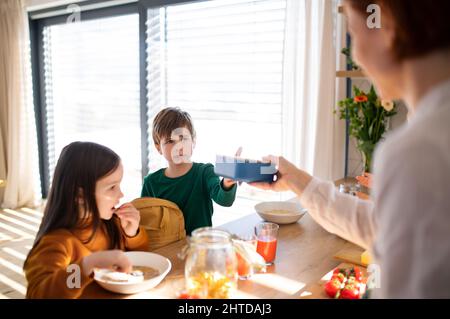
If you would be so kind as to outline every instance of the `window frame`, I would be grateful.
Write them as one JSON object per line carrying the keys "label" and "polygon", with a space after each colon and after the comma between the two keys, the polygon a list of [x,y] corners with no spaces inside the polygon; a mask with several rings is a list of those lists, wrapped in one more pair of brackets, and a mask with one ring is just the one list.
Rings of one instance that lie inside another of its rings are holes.
{"label": "window frame", "polygon": [[[63,13],[68,5],[28,12],[32,75],[33,97],[37,134],[40,178],[42,197],[47,198],[50,185],[49,158],[48,153],[49,149],[47,129],[47,108],[45,95],[43,31],[44,27],[66,23],[67,19],[72,13],[52,15],[58,11]],[[109,5],[107,0],[88,0],[77,4],[81,7],[80,16],[81,20],[85,21],[137,13],[139,17],[139,72],[140,96],[141,153],[141,166],[142,178],[148,174],[148,154],[149,142],[147,116],[148,109],[147,100],[148,93],[147,82],[147,62],[146,23],[148,15],[148,9],[169,5],[210,0],[131,0],[121,4],[113,3]],[[84,6],[107,4],[105,7],[83,10]]]}
{"label": "window frame", "polygon": [[[139,93],[141,140],[141,168],[142,180],[149,172],[149,149],[151,140],[147,115],[149,110],[148,99],[150,88],[148,88],[148,71],[147,54],[148,50],[147,39],[147,22],[149,9],[153,9],[171,5],[211,1],[215,0],[88,0],[76,3],[81,9],[79,13],[81,21],[85,21],[131,14],[138,14],[139,20]],[[45,97],[44,48],[43,32],[44,28],[53,25],[64,24],[72,13],[66,11],[69,5],[63,5],[45,9],[28,12],[32,76],[33,98],[37,135],[40,179],[42,198],[48,198],[51,172],[49,170],[50,165],[48,136],[47,131],[48,124],[47,119],[47,106]]]}

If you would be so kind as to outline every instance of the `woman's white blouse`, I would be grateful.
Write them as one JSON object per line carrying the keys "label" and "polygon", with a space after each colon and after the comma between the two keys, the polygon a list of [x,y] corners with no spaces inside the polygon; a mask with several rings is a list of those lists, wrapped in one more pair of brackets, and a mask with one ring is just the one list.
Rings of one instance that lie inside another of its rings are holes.
{"label": "woman's white blouse", "polygon": [[328,231],[370,250],[374,258],[375,269],[379,268],[379,288],[373,290],[372,298],[450,298],[450,80],[436,87],[420,100],[415,113],[407,124],[389,135],[385,141],[379,145],[375,153],[372,201],[365,201],[346,194],[339,193],[332,183],[313,178],[300,198],[302,205],[308,209],[311,216]]}

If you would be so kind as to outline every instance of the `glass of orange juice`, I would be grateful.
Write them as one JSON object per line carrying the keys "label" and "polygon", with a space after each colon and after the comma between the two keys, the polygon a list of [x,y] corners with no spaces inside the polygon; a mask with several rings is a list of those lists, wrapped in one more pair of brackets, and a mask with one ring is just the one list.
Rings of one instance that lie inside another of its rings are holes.
{"label": "glass of orange juice", "polygon": [[[238,277],[240,280],[244,280],[248,279],[252,276],[253,272],[253,267],[250,262],[243,257],[239,252],[236,252],[237,262]],[[256,236],[254,235],[238,235],[239,239],[245,242],[250,245],[256,250],[257,240]]]}
{"label": "glass of orange juice", "polygon": [[255,233],[257,237],[257,246],[256,250],[265,260],[267,265],[273,265],[276,255],[277,241],[277,236],[279,225],[274,223],[266,222],[261,222],[255,226]]}

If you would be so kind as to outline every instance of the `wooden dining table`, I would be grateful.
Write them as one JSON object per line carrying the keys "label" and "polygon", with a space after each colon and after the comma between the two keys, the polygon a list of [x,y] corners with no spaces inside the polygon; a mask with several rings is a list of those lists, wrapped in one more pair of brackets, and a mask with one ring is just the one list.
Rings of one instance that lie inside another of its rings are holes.
{"label": "wooden dining table", "polygon": [[[238,281],[238,288],[233,298],[270,299],[281,299],[302,298],[306,296],[310,298],[324,298],[323,290],[317,288],[317,283],[328,273],[342,263],[333,257],[339,251],[357,246],[339,237],[328,232],[315,222],[307,212],[298,222],[286,225],[280,225],[278,236],[278,245],[274,265],[267,267],[267,272],[253,274],[250,279]],[[186,244],[186,240],[180,240],[152,252],[168,258],[172,264],[172,268],[166,277],[155,288],[133,295],[122,295],[108,292],[95,283],[94,294],[96,298],[148,298],[152,299],[165,298],[163,299],[174,298],[185,288],[184,271],[185,261],[177,256]],[[252,234],[256,224],[263,221],[257,214],[253,213],[218,227],[234,234]]]}

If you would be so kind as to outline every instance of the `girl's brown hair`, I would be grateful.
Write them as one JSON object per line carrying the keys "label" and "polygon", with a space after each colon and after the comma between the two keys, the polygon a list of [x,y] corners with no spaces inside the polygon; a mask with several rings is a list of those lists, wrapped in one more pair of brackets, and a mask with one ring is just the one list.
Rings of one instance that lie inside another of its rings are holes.
{"label": "girl's brown hair", "polygon": [[[121,233],[118,224],[113,220],[101,220],[98,209],[95,194],[97,180],[112,173],[120,165],[120,157],[112,150],[99,144],[88,142],[74,142],[63,148],[56,166],[47,202],[45,207],[42,221],[31,250],[29,256],[42,237],[54,230],[61,229],[73,230],[77,227],[92,227],[92,233],[86,242],[91,240],[99,227],[104,227],[110,241],[110,249],[119,248],[121,244]],[[80,225],[80,218],[92,221],[92,225]],[[92,213],[92,218],[86,219],[88,213]],[[84,212],[84,216],[80,216],[80,212]],[[80,196],[83,200],[79,201]]]}
{"label": "girl's brown hair", "polygon": [[371,4],[378,4],[381,9],[381,27],[383,27],[383,19],[387,18],[391,20],[393,24],[395,35],[392,52],[394,56],[399,60],[403,60],[422,56],[437,50],[450,48],[450,0],[422,0],[418,1],[404,0],[345,0],[345,3],[350,5],[354,9],[365,15],[370,15],[367,11],[367,7]]}

